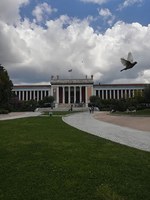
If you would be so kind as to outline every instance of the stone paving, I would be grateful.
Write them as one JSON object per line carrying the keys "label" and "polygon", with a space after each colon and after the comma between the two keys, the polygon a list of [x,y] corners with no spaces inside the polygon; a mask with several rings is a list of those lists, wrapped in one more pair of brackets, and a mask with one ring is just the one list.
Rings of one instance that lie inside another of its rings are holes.
{"label": "stone paving", "polygon": [[150,152],[150,132],[137,130],[135,129],[124,127],[101,121],[98,120],[93,117],[93,114],[91,114],[87,112],[82,112],[84,113],[79,113],[63,117],[63,121],[72,126],[81,130],[100,137],[119,143],[125,145],[142,150]]}
{"label": "stone paving", "polygon": [[0,114],[0,120],[7,120],[21,118],[29,117],[38,116],[42,114],[39,112],[12,112],[8,114]]}

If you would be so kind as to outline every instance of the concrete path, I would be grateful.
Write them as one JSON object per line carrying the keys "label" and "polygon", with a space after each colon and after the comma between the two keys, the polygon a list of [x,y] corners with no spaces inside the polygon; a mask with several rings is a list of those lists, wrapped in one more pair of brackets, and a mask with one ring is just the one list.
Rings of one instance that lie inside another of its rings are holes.
{"label": "concrete path", "polygon": [[119,143],[125,145],[136,148],[141,150],[148,151],[150,152],[150,134],[149,132],[141,131],[125,127],[120,126],[105,122],[100,121],[93,118],[93,114],[91,114],[87,112],[82,112],[84,113],[78,113],[63,117],[63,121],[72,126],[77,128],[81,130],[100,137]]}
{"label": "concrete path", "polygon": [[38,116],[42,114],[39,112],[12,112],[8,114],[0,114],[0,120],[7,120],[21,118],[29,117]]}

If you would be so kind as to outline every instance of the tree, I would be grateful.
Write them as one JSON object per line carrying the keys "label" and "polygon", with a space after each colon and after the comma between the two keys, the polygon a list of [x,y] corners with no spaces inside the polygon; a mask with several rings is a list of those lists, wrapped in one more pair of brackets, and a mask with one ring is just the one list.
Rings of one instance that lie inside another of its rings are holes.
{"label": "tree", "polygon": [[90,97],[90,103],[93,103],[91,104],[97,105],[99,103],[100,99],[98,96],[93,96],[95,95],[91,96]]}
{"label": "tree", "polygon": [[39,106],[44,107],[42,106],[49,107],[53,107],[54,105],[53,106],[54,98],[53,96],[47,96],[43,98],[44,99],[38,102],[39,104]]}
{"label": "tree", "polygon": [[0,107],[3,108],[8,108],[11,98],[12,94],[12,90],[13,84],[9,77],[9,76],[6,69],[0,64]]}
{"label": "tree", "polygon": [[144,90],[144,98],[147,103],[150,103],[150,85],[148,85]]}

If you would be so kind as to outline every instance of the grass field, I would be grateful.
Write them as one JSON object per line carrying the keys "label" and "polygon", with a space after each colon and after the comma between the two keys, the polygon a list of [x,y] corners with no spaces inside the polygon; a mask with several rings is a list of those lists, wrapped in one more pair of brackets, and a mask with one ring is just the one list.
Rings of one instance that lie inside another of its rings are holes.
{"label": "grass field", "polygon": [[150,200],[150,153],[138,150],[114,143],[109,141],[80,131],[64,123],[60,117],[36,117],[34,118],[28,118],[4,121],[0,121],[0,200],[85,200]]}

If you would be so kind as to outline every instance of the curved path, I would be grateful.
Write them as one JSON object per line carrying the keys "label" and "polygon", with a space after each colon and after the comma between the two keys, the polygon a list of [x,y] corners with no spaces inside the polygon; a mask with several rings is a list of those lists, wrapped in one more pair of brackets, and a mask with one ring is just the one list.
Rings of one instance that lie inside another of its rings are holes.
{"label": "curved path", "polygon": [[7,120],[21,118],[29,117],[38,116],[42,114],[39,112],[12,112],[8,114],[0,114],[0,120]]}
{"label": "curved path", "polygon": [[66,116],[63,117],[63,121],[72,126],[81,130],[100,137],[119,143],[125,145],[142,150],[150,152],[150,132],[146,131],[142,131],[130,128],[124,127],[106,122],[97,120],[92,116],[94,115],[87,112],[82,112],[84,113],[79,113]]}

